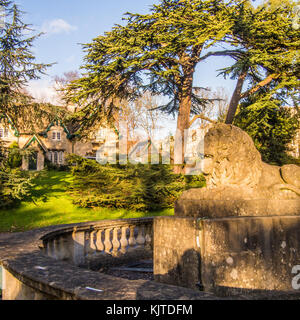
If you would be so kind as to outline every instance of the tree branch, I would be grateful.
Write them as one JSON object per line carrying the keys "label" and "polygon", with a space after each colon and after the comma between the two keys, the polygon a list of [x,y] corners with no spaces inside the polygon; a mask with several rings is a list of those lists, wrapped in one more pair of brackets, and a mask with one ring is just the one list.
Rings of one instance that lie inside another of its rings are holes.
{"label": "tree branch", "polygon": [[257,91],[261,88],[268,84],[273,80],[278,78],[281,75],[273,73],[275,74],[272,74],[267,77],[267,78],[257,84],[257,85],[250,89],[240,95],[240,99],[244,98],[250,95],[251,94],[255,93]]}
{"label": "tree branch", "polygon": [[206,59],[207,58],[211,56],[230,56],[234,57],[236,56],[240,56],[244,53],[242,51],[236,50],[225,50],[223,51],[209,52],[202,57],[198,60],[199,62]]}
{"label": "tree branch", "polygon": [[192,124],[198,119],[200,119],[208,121],[212,123],[216,123],[218,122],[207,117],[202,114],[198,115],[195,115],[191,121],[189,122],[189,126],[190,128]]}

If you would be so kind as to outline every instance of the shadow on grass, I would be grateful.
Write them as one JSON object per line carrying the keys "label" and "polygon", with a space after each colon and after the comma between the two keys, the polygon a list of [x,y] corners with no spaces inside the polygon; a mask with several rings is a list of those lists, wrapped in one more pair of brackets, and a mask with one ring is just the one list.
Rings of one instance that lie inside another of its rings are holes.
{"label": "shadow on grass", "polygon": [[68,189],[69,184],[71,177],[70,173],[66,172],[50,171],[43,171],[33,182],[37,185],[33,191],[34,201],[41,201],[45,202],[51,197],[57,197],[61,193],[65,193]]}

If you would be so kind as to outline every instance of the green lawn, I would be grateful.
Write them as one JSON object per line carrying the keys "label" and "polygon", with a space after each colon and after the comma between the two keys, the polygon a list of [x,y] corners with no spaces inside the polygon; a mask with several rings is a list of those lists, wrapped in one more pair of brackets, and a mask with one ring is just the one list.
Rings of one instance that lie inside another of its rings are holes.
{"label": "green lawn", "polygon": [[67,172],[49,171],[44,171],[36,180],[37,186],[35,189],[35,195],[36,199],[35,203],[31,202],[25,202],[18,208],[6,210],[0,210],[0,232],[14,232],[23,231],[53,225],[73,223],[109,219],[131,218],[148,216],[169,215],[173,215],[174,210],[170,209],[157,212],[144,213],[125,210],[112,210],[104,208],[90,209],[80,208],[74,205],[71,198],[67,193],[69,184],[72,178],[71,174]]}

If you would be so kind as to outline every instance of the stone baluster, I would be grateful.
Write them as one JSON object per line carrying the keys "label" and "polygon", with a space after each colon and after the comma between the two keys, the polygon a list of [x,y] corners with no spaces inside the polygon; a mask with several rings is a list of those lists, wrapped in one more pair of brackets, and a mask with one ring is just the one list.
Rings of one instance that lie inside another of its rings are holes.
{"label": "stone baluster", "polygon": [[129,246],[134,247],[136,244],[135,233],[134,235],[135,228],[134,226],[130,226],[129,229],[130,229],[130,233],[128,241],[129,245]]}
{"label": "stone baluster", "polygon": [[122,227],[121,230],[121,236],[120,243],[121,245],[120,252],[124,254],[125,252],[126,254],[128,243],[129,245],[127,238],[127,231],[128,227],[126,226],[127,227]]}
{"label": "stone baluster", "polygon": [[96,245],[97,251],[102,251],[100,252],[104,251],[104,245],[102,240],[102,236],[103,230],[98,230],[96,236]]}
{"label": "stone baluster", "polygon": [[67,260],[71,259],[72,253],[73,241],[71,241],[71,235],[63,235],[58,238],[59,244],[58,256],[58,260]]}
{"label": "stone baluster", "polygon": [[74,247],[73,250],[73,262],[76,266],[80,266],[84,264],[85,262],[85,232],[83,231],[77,231],[75,228],[72,235]]}
{"label": "stone baluster", "polygon": [[49,257],[53,257],[53,241],[49,240],[47,240],[47,247],[46,251],[47,249],[47,254]]}
{"label": "stone baluster", "polygon": [[55,249],[57,250],[57,245],[55,245],[56,239],[50,239],[52,240],[48,240],[47,249],[47,255],[50,257],[55,259],[56,258],[56,254]]}
{"label": "stone baluster", "polygon": [[118,253],[120,246],[120,242],[118,238],[118,234],[120,229],[119,227],[115,227],[113,230],[113,234],[112,245],[113,245],[112,254],[115,255]]}
{"label": "stone baluster", "polygon": [[113,229],[109,228],[105,230],[105,238],[104,240],[105,252],[110,254],[112,247],[113,247],[112,244],[110,237],[111,231]]}
{"label": "stone baluster", "polygon": [[89,235],[89,244],[88,253],[91,254],[95,253],[96,249],[95,238],[96,231],[91,231]]}
{"label": "stone baluster", "polygon": [[137,238],[136,240],[138,245],[143,246],[145,242],[144,232],[145,226],[143,225],[139,225],[138,228],[138,233]]}
{"label": "stone baluster", "polygon": [[55,259],[60,260],[61,260],[65,259],[67,254],[65,248],[65,237],[63,236],[59,236],[58,238],[54,239],[54,251]]}
{"label": "stone baluster", "polygon": [[151,249],[152,247],[152,239],[153,239],[152,235],[152,231],[153,229],[152,224],[147,224],[145,228],[145,245],[146,249]]}

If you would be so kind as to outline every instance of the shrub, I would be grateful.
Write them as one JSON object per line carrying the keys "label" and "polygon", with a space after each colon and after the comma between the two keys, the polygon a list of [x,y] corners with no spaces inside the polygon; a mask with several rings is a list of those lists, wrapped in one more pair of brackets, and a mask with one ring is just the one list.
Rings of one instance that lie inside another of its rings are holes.
{"label": "shrub", "polygon": [[32,194],[32,190],[34,186],[33,182],[34,176],[29,174],[30,173],[22,171],[19,169],[12,169],[9,168],[0,170],[0,208],[6,208],[15,207],[19,205],[22,201],[27,200],[31,200]]}
{"label": "shrub", "polygon": [[101,165],[95,161],[86,159],[72,155],[68,160],[72,167],[72,172],[74,177],[70,192],[74,199],[74,203],[82,207],[97,207],[122,208],[139,211],[154,211],[173,207],[175,201],[183,191],[192,187],[202,187],[206,184],[203,176],[186,176],[179,174],[174,174],[170,165],[158,165],[142,164],[134,165],[130,164],[124,165]]}
{"label": "shrub", "polygon": [[27,172],[24,172],[19,169],[21,158],[22,160],[22,155],[17,145],[13,144],[7,149],[0,142],[0,208],[8,208],[18,206],[23,200],[27,200],[32,199],[32,192],[34,185],[33,183],[34,175]]}
{"label": "shrub", "polygon": [[22,164],[22,156],[20,152],[19,146],[17,142],[13,142],[9,147],[7,163],[9,167],[13,169],[15,168],[19,168]]}

